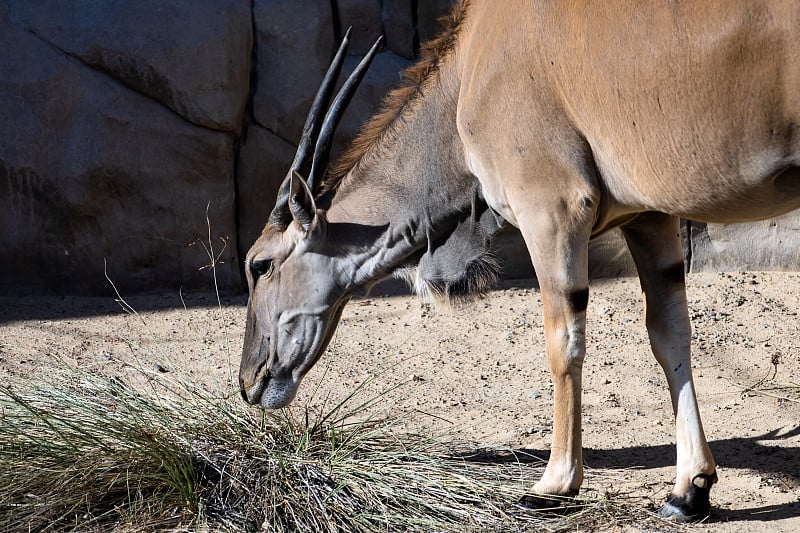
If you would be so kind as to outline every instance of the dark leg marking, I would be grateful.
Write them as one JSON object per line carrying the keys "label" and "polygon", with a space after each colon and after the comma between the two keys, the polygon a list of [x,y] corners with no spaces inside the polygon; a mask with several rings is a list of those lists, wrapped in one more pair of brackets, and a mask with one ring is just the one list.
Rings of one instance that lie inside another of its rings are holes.
{"label": "dark leg marking", "polygon": [[685,276],[684,263],[681,261],[663,269],[661,273],[661,277],[666,280],[674,283],[678,283],[685,284]]}
{"label": "dark leg marking", "polygon": [[589,289],[585,288],[569,292],[568,298],[571,309],[574,313],[579,313],[585,311],[588,305],[589,293]]}

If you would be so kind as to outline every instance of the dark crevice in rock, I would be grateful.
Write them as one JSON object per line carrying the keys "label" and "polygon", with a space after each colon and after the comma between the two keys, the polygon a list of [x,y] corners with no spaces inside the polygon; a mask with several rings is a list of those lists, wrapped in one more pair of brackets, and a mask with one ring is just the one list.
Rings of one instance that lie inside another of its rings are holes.
{"label": "dark crevice in rock", "polygon": [[692,237],[692,223],[690,220],[686,220],[686,260],[686,270],[689,272],[694,272],[694,269],[692,263],[693,248]]}
{"label": "dark crevice in rock", "polygon": [[[262,128],[283,141],[296,147],[297,143],[287,138],[272,128],[259,121],[255,115],[253,102],[256,91],[256,86],[257,82],[256,78],[255,51],[253,54],[253,63],[251,69],[251,85],[245,114],[245,118],[249,121],[249,126],[257,126]],[[246,132],[246,128],[243,122],[242,132]]]}
{"label": "dark crevice in rock", "polygon": [[380,0],[381,14],[380,20],[381,32],[381,36],[383,36],[384,41],[383,48],[386,49],[388,48],[386,41],[386,34],[387,36],[385,17],[383,11],[384,4],[384,0]]}
{"label": "dark crevice in rock", "polygon": [[103,75],[129,90],[153,102],[177,116],[182,120],[197,127],[211,131],[224,133],[230,135],[230,131],[223,129],[213,128],[203,124],[194,121],[182,114],[160,100],[138,90],[125,80],[118,77],[113,72],[87,61],[79,55],[63,48],[40,34],[30,27],[23,28],[35,38],[62,54],[77,61],[82,65],[90,69]]}
{"label": "dark crevice in rock", "polygon": [[333,37],[336,44],[340,43],[344,33],[342,28],[338,5],[337,0],[330,0],[331,11],[332,15],[333,25]]}
{"label": "dark crevice in rock", "polygon": [[251,243],[242,243],[241,210],[243,200],[240,187],[240,153],[242,145],[246,143],[250,127],[257,126],[263,127],[256,119],[254,109],[254,99],[257,92],[258,78],[257,71],[258,61],[258,41],[257,26],[255,14],[255,0],[250,0],[250,15],[252,39],[251,43],[250,56],[249,90],[244,112],[240,136],[234,145],[234,201],[237,255],[240,259],[238,266],[240,276],[242,281],[246,279],[244,268],[244,259]]}
{"label": "dark crevice in rock", "polygon": [[418,11],[418,0],[412,0],[411,2],[413,35],[412,46],[414,57],[419,57],[420,53],[420,40],[418,28],[418,20],[419,16]]}
{"label": "dark crevice in rock", "polygon": [[286,138],[279,133],[268,127],[256,121],[253,121],[256,125],[264,129],[270,133],[284,142],[295,147],[296,148],[298,143]]}

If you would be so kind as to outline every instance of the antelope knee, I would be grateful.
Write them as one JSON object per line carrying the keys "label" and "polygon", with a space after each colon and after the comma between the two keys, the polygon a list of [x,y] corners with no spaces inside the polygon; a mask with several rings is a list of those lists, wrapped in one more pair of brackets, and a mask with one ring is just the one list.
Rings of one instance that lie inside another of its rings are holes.
{"label": "antelope knee", "polygon": [[548,346],[548,359],[553,370],[567,372],[574,370],[581,371],[585,357],[585,334],[584,319],[574,323],[568,324],[556,329],[553,333],[552,337],[553,341],[552,346]]}

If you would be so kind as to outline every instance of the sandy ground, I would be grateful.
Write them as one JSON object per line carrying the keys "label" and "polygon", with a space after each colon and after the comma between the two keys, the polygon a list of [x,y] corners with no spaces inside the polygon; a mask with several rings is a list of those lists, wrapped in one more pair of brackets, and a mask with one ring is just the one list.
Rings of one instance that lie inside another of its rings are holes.
{"label": "sandy ground", "polygon": [[[295,404],[337,402],[361,386],[365,398],[383,393],[380,409],[408,417],[409,430],[444,431],[481,446],[522,449],[546,458],[551,441],[552,391],[545,362],[539,291],[521,282],[470,304],[450,309],[432,308],[409,296],[382,296],[381,289],[348,305],[329,351],[309,374]],[[712,493],[714,516],[712,523],[693,526],[692,530],[721,532],[800,531],[800,317],[800,273],[733,273],[691,275],[688,281],[693,333],[693,367],[707,435],[718,464],[720,482]],[[167,371],[181,371],[206,384],[223,384],[235,378],[244,325],[244,298],[223,299],[221,309],[212,295],[185,295],[186,310],[177,295],[129,298],[139,316],[126,313],[111,299],[41,298],[18,299],[0,297],[0,384],[15,375],[34,381],[43,358],[60,357],[77,366],[101,369],[124,379],[128,369],[119,361],[133,357]],[[638,283],[635,279],[597,280],[591,285],[583,400],[585,463],[591,469],[610,469],[611,475],[588,477],[587,486],[596,491],[617,491],[648,507],[660,504],[669,491],[674,475],[674,430],[665,379],[650,352],[642,317]]]}

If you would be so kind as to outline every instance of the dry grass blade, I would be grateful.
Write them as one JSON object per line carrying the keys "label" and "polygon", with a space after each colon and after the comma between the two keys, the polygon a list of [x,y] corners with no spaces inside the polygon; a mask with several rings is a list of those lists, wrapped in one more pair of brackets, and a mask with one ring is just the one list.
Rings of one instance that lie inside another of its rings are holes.
{"label": "dry grass blade", "polygon": [[752,394],[774,398],[780,402],[785,402],[800,403],[800,384],[794,383],[781,383],[776,380],[778,374],[779,366],[782,360],[782,355],[778,352],[774,352],[770,358],[770,363],[772,367],[764,376],[751,385],[746,385],[739,383],[735,384],[742,389],[741,393],[743,397]]}

